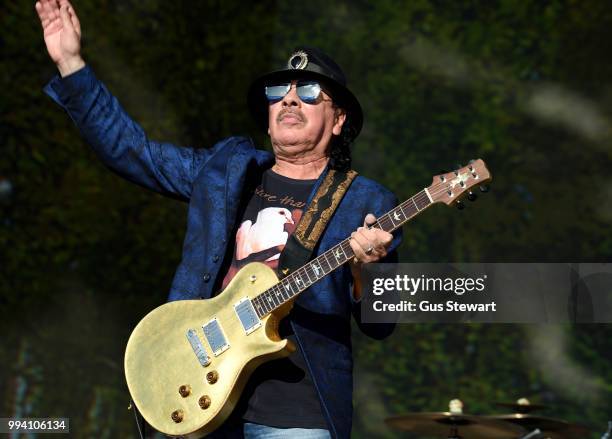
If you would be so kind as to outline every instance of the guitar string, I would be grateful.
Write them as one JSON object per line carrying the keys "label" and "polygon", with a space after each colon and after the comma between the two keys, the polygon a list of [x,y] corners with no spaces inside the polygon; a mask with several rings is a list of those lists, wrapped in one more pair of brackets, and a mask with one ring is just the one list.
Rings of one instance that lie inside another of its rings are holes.
{"label": "guitar string", "polygon": [[[345,244],[349,243],[350,239],[349,237],[342,241],[313,260],[299,268],[293,273],[280,281],[276,284],[254,297],[253,300],[261,299],[257,301],[265,303],[261,298],[266,294],[274,293],[273,289],[277,289],[276,296],[280,295],[283,299],[277,306],[269,296],[268,299],[272,306],[271,310],[265,313],[271,312],[302,292],[310,286],[348,261],[354,254],[349,244],[349,248],[345,248]],[[371,227],[378,224],[383,230],[387,229],[380,223],[388,220],[391,224],[390,232],[401,226],[421,211],[429,207],[433,204],[430,200],[444,192],[452,190],[451,183],[454,178],[449,181],[445,180],[426,188],[379,217]],[[333,253],[335,248],[335,252],[341,249],[345,260],[339,263],[336,255],[336,267],[332,266],[327,258],[327,254]],[[399,207],[404,219],[396,226],[391,218],[391,214],[396,212]],[[313,283],[308,271],[315,262],[324,274],[320,278],[317,273],[311,270],[311,273],[315,279]],[[285,288],[288,285],[287,291],[291,291],[291,296],[285,299],[280,285],[284,283]],[[321,267],[319,259],[324,259],[330,269],[327,273]],[[309,282],[307,286],[302,280],[304,287],[300,287],[300,281],[305,274]],[[291,277],[296,279],[292,282],[297,285],[298,289],[297,293],[293,292]],[[404,208],[415,210],[408,215],[404,212]],[[476,184],[462,188],[464,192],[474,186]],[[418,207],[425,201],[429,203],[423,208]],[[477,172],[473,168],[469,173],[475,178],[473,174]],[[415,206],[408,206],[411,201]],[[460,172],[454,175],[458,177]],[[347,257],[347,250],[349,254]]]}
{"label": "guitar string", "polygon": [[[272,305],[272,309],[266,313],[271,312],[281,306],[287,301],[296,296],[320,279],[330,273],[350,259],[351,255],[354,256],[353,248],[345,248],[345,245],[351,240],[347,238],[332,248],[320,255],[312,261],[299,268],[294,273],[258,295],[252,300],[254,301],[267,294],[274,293],[273,289],[277,289],[276,296],[280,295],[284,301],[279,300],[279,305],[275,304],[271,297],[267,298]],[[433,204],[431,201],[430,203],[425,188],[417,194],[395,207],[390,211],[378,218],[371,228],[377,224],[385,230],[387,228],[381,223],[388,220],[391,224],[390,231],[395,230],[409,220],[419,212]],[[451,189],[450,183],[446,180],[427,188],[431,198]],[[339,263],[336,255],[336,267],[332,267],[327,258],[327,255],[334,252],[334,248],[336,252],[341,248],[345,260]],[[319,277],[317,273],[311,270],[311,274],[314,275],[315,281],[313,282],[308,272],[316,261],[325,275]],[[391,212],[396,213],[398,207],[405,219],[396,226],[391,217]],[[287,291],[291,291],[291,296],[288,298],[284,298],[281,286],[284,283],[285,288],[288,285]],[[327,273],[321,267],[319,259],[324,259],[330,269]],[[309,283],[300,288],[300,281],[304,275],[308,278]],[[294,294],[291,282],[293,277],[296,279],[292,282],[298,286],[298,292]],[[417,206],[427,199],[428,203],[423,209]],[[404,211],[404,208],[408,208],[412,211],[408,217]],[[409,205],[409,201],[413,201],[414,207]],[[463,192],[471,187],[465,186]],[[469,172],[473,175],[476,172],[473,170]],[[349,254],[347,257],[347,249]]]}

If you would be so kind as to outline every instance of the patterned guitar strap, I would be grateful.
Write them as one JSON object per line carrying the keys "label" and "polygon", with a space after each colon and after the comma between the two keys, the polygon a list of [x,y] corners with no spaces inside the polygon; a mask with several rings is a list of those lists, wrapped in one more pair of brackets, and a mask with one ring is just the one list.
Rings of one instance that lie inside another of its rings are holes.
{"label": "patterned guitar strap", "polygon": [[357,174],[354,170],[344,172],[331,169],[325,177],[292,235],[288,239],[279,259],[278,274],[281,279],[285,277],[308,262],[316,245],[337,207]]}

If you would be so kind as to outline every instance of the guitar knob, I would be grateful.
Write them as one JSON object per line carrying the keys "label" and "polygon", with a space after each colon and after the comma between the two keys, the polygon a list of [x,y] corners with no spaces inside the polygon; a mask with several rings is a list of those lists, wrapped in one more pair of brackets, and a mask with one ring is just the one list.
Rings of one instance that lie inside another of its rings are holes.
{"label": "guitar knob", "polygon": [[183,411],[179,409],[180,410],[175,410],[171,415],[172,420],[176,423],[178,423],[182,422],[184,415],[183,416]]}
{"label": "guitar knob", "polygon": [[201,409],[205,410],[206,409],[211,405],[211,400],[209,396],[207,395],[202,395],[204,396],[200,397],[198,402]]}
{"label": "guitar knob", "polygon": [[183,385],[179,387],[179,394],[184,398],[190,395],[191,393],[191,387],[188,385]]}
{"label": "guitar knob", "polygon": [[483,185],[479,186],[480,191],[483,193],[485,193],[489,191],[489,186],[487,185]]}
{"label": "guitar knob", "polygon": [[463,210],[465,207],[464,203],[461,201],[457,201],[456,204],[456,208],[457,206],[458,210]]}
{"label": "guitar knob", "polygon": [[217,382],[218,378],[218,372],[214,370],[215,371],[211,371],[206,374],[206,379],[209,384],[213,384]]}
{"label": "guitar knob", "polygon": [[468,194],[468,199],[473,202],[474,201],[478,198],[477,197],[476,193],[469,191]]}

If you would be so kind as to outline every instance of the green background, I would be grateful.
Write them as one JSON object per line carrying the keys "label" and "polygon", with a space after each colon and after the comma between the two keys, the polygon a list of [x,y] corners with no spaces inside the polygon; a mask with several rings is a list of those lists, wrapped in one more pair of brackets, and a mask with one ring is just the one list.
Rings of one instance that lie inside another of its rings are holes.
{"label": "green background", "polygon": [[[490,192],[461,212],[438,205],[406,226],[400,257],[403,262],[609,262],[612,251],[612,186],[608,180],[611,161],[612,58],[607,45],[612,39],[612,3],[603,0],[495,1],[350,1],[268,2],[125,0],[80,1],[73,3],[83,26],[83,57],[152,139],[205,148],[227,135],[246,134],[268,149],[270,140],[251,121],[244,102],[250,79],[283,63],[298,43],[322,47],[342,66],[363,106],[367,122],[353,147],[353,168],[383,183],[404,200],[430,183],[433,175],[481,156],[495,177]],[[180,254],[186,221],[186,205],[142,190],[108,172],[80,138],[69,117],[41,91],[56,71],[46,52],[34,2],[18,0],[0,5],[0,209],[0,268],[0,416],[69,416],[74,437],[131,437],[134,431],[122,369],[123,350],[131,329],[147,311],[164,302]],[[593,426],[599,438],[612,414],[612,331],[609,325],[457,325],[402,325],[384,342],[369,341],[355,331],[355,415],[353,435],[358,438],[403,436],[385,426],[383,418],[410,411],[446,411],[450,398],[461,397],[468,413],[503,413],[492,403],[525,397],[551,407],[544,414]]]}

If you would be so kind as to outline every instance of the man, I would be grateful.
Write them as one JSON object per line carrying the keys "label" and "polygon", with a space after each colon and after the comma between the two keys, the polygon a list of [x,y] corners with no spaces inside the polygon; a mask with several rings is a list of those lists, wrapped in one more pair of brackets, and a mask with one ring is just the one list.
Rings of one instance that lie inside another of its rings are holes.
{"label": "man", "polygon": [[[80,56],[80,23],[68,0],[41,0],[36,4],[49,54],[61,73],[45,87],[45,92],[68,112],[84,137],[105,164],[121,176],[157,192],[189,202],[188,224],[181,261],[172,284],[169,300],[208,298],[228,283],[241,266],[250,261],[262,261],[276,269],[289,235],[294,231],[311,199],[330,170],[347,171],[350,164],[350,144],[361,130],[362,114],[358,101],[346,87],[343,71],[326,55],[315,48],[300,48],[291,55],[287,67],[259,78],[251,86],[248,97],[249,107],[257,121],[268,130],[274,154],[255,149],[250,139],[232,137],[221,141],[209,149],[186,148],[152,141],[124,111]],[[323,278],[298,297],[289,316],[283,320],[280,330],[282,336],[291,338],[299,349],[288,358],[269,362],[258,368],[251,378],[233,415],[212,437],[278,437],[307,438],[350,437],[352,410],[352,361],[350,337],[350,315],[354,315],[360,328],[371,337],[382,338],[390,334],[393,325],[368,325],[360,322],[361,264],[382,260],[386,262],[398,261],[396,250],[401,238],[400,230],[393,235],[374,227],[375,218],[394,207],[397,202],[391,191],[359,175],[348,188],[314,249],[313,258],[351,234],[350,244],[355,256],[351,262]]]}

